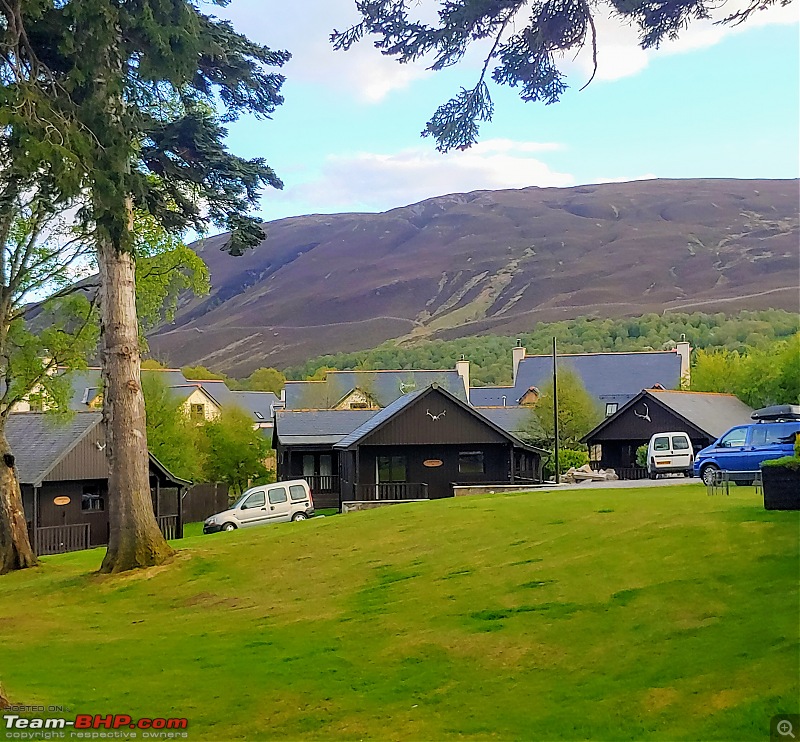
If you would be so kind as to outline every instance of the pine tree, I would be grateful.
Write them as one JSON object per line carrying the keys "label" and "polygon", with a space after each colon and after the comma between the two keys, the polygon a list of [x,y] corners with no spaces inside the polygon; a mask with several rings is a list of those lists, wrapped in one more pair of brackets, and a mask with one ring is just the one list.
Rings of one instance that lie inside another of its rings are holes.
{"label": "pine tree", "polygon": [[82,199],[79,222],[95,246],[100,278],[101,332],[105,421],[110,469],[110,541],[101,571],[115,572],[162,563],[172,552],[160,533],[150,505],[144,399],[142,394],[134,276],[133,214],[137,209],[168,230],[178,232],[190,226],[202,232],[208,219],[231,230],[226,250],[238,256],[265,237],[258,222],[247,214],[264,185],[282,187],[279,179],[262,159],[244,160],[229,153],[224,146],[226,131],[213,109],[218,100],[225,106],[227,121],[246,111],[265,118],[281,103],[280,88],[284,78],[268,69],[282,65],[290,56],[251,42],[226,23],[200,11],[200,3],[187,0],[5,0],[0,6],[0,123],[9,152],[2,180],[38,173],[57,203]]}
{"label": "pine tree", "polygon": [[[519,89],[522,100],[556,103],[568,86],[557,64],[561,58],[574,58],[585,46],[591,50],[595,69],[586,86],[597,72],[597,30],[594,19],[609,10],[622,22],[639,26],[641,48],[657,48],[664,39],[675,39],[692,21],[708,18],[711,11],[719,6],[704,0],[606,0],[602,2],[551,0],[432,0],[428,3],[406,0],[364,0],[356,3],[362,21],[341,32],[334,30],[330,38],[336,49],[346,50],[366,36],[375,36],[374,45],[384,54],[406,63],[421,59],[432,59],[430,69],[436,71],[457,65],[472,45],[486,42],[488,50],[476,82],[438,108],[421,134],[434,137],[438,150],[466,149],[478,140],[479,122],[492,120],[493,106],[487,81],[489,75],[495,83]],[[776,4],[785,5],[792,0],[746,0],[745,4],[721,21],[733,25],[746,21],[753,13]],[[437,23],[429,24],[423,19],[433,5],[438,6]]]}

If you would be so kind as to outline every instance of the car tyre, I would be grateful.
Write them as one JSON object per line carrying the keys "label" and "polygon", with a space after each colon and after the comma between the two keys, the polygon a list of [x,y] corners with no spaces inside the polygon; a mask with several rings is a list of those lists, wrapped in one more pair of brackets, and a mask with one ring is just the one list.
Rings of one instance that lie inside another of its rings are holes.
{"label": "car tyre", "polygon": [[293,522],[302,521],[307,519],[307,515],[302,512],[298,512],[293,515],[291,519]]}
{"label": "car tyre", "polygon": [[710,486],[712,482],[715,475],[715,472],[720,470],[719,467],[714,464],[706,464],[701,470],[700,475],[703,482],[706,486]]}
{"label": "car tyre", "polygon": [[223,525],[222,528],[223,531],[232,531],[237,529],[236,525],[232,523],[228,522]]}

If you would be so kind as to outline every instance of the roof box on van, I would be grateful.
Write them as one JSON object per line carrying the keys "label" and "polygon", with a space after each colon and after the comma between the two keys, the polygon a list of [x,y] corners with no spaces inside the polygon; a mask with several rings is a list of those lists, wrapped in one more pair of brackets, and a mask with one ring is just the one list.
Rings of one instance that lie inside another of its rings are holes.
{"label": "roof box on van", "polygon": [[785,420],[789,421],[800,420],[800,405],[790,405],[775,405],[759,409],[755,411],[751,414],[751,419],[759,421],[776,421]]}

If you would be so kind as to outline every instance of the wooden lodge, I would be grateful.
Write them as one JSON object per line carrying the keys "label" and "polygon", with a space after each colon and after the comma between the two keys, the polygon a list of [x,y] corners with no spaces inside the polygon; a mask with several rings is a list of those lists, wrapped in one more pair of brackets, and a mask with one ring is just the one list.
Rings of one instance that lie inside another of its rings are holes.
{"label": "wooden lodge", "polygon": [[732,395],[712,393],[647,389],[642,391],[612,415],[608,417],[581,439],[589,448],[591,465],[596,468],[613,468],[621,478],[630,479],[645,478],[646,470],[636,465],[636,452],[638,447],[648,443],[654,433],[680,431],[688,433],[695,452],[709,445],[730,428],[736,425],[749,423],[752,409]]}
{"label": "wooden lodge", "polygon": [[536,483],[541,481],[542,458],[547,452],[526,444],[448,391],[434,384],[423,389],[400,396],[385,408],[378,410],[286,410],[277,412],[273,440],[278,456],[278,479],[304,477],[309,480],[317,507],[341,506],[341,502],[395,501],[452,497],[454,485]]}
{"label": "wooden lodge", "polygon": [[[16,458],[16,468],[22,491],[23,505],[33,546],[38,555],[45,555],[106,545],[109,537],[108,492],[108,466],[105,451],[105,434],[100,412],[75,413],[68,421],[59,421],[43,413],[24,412],[9,415],[6,434]],[[150,483],[154,512],[162,532],[168,540],[183,536],[182,498],[184,490],[192,483],[174,476],[151,454],[150,459]]]}

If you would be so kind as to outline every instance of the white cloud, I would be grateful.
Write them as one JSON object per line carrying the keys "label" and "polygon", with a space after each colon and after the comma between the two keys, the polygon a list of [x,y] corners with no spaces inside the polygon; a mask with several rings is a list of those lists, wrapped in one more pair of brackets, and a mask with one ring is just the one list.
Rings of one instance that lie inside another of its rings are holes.
{"label": "white cloud", "polygon": [[[792,6],[775,6],[753,14],[747,22],[737,26],[716,24],[722,19],[747,6],[746,0],[729,0],[713,13],[711,18],[693,22],[682,31],[678,39],[665,41],[658,49],[643,50],[639,45],[639,32],[637,27],[623,23],[620,19],[607,12],[596,19],[597,35],[597,57],[598,67],[595,79],[599,81],[611,81],[637,74],[646,68],[653,59],[663,56],[685,53],[714,46],[730,35],[742,33],[752,28],[768,25],[786,25],[799,22],[796,8]],[[588,80],[593,66],[591,49],[587,47],[573,60],[565,60],[563,67],[568,73]]]}
{"label": "white cloud", "polygon": [[286,49],[292,53],[292,60],[282,69],[291,82],[319,84],[352,94],[355,98],[367,103],[378,103],[394,90],[403,89],[429,74],[424,63],[400,65],[394,59],[384,56],[366,39],[345,52],[333,50],[329,37],[334,29],[344,30],[359,19],[353,0],[303,0],[290,4],[282,0],[238,0],[225,8],[215,9],[214,13],[231,20],[236,28],[252,39],[276,49]]}
{"label": "white cloud", "polygon": [[[318,84],[341,91],[363,102],[378,103],[393,91],[407,88],[417,81],[430,75],[425,61],[402,65],[375,49],[370,38],[366,38],[346,52],[334,52],[328,37],[334,28],[343,30],[359,19],[353,0],[299,0],[292,4],[281,0],[238,0],[225,8],[215,8],[213,12],[231,19],[237,28],[255,40],[275,48],[287,48],[294,57],[284,70],[291,81]],[[712,23],[746,6],[749,0],[729,0],[716,10],[710,20],[692,22],[677,41],[666,41],[659,50],[643,50],[638,46],[638,29],[622,22],[607,11],[596,19],[598,38],[598,81],[611,81],[639,73],[658,55],[678,54],[715,45],[726,37],[757,26],[798,23],[797,9],[792,5],[772,7],[754,14],[741,26],[719,26]],[[589,79],[592,68],[591,50],[586,48],[575,59],[565,58],[562,65],[575,85]],[[461,62],[467,77],[482,65],[486,44],[476,43]],[[430,0],[413,8],[417,13],[429,15],[439,5]],[[527,21],[530,10],[525,6],[520,12],[517,28]]]}
{"label": "white cloud", "polygon": [[423,145],[390,154],[367,152],[331,155],[327,158],[317,179],[294,185],[288,181],[283,193],[270,195],[271,212],[280,201],[303,209],[305,204],[313,204],[313,210],[319,212],[366,210],[383,210],[450,193],[489,189],[519,188],[530,186],[569,186],[575,182],[572,175],[555,171],[532,155],[559,150],[561,146],[555,143],[519,142],[506,139],[495,139],[481,142],[466,151],[442,155]]}

